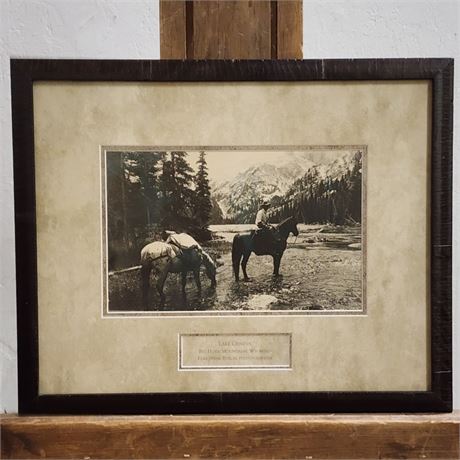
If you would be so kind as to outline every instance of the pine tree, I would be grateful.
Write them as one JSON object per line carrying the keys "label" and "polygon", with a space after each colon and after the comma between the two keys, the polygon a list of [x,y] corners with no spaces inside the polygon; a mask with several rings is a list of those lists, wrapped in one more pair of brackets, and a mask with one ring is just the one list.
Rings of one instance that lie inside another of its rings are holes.
{"label": "pine tree", "polygon": [[176,230],[186,230],[192,223],[192,204],[194,196],[194,192],[191,187],[193,180],[193,171],[186,159],[187,153],[180,151],[172,151],[170,155],[163,160],[162,171],[159,185],[161,197],[161,203],[162,225],[165,227],[172,227]]}
{"label": "pine tree", "polygon": [[361,222],[361,215],[362,173],[362,152],[358,151],[355,155],[353,160],[354,162],[353,168],[351,172],[349,182],[350,206],[350,213],[352,218],[357,222]]}
{"label": "pine tree", "polygon": [[138,202],[138,209],[139,215],[138,220],[145,220],[145,224],[149,225],[157,222],[159,215],[158,201],[159,187],[159,181],[158,174],[160,170],[159,163],[164,156],[164,152],[130,152],[125,155],[125,165],[126,173],[129,178],[130,187],[129,185],[130,192],[134,195]]}
{"label": "pine tree", "polygon": [[187,224],[191,217],[192,213],[191,213],[194,194],[192,189],[193,179],[193,170],[188,163],[186,158],[187,154],[186,152],[177,151],[175,152],[171,152],[171,159],[175,182],[175,192],[173,195],[173,207],[179,223]]}
{"label": "pine tree", "polygon": [[165,154],[161,168],[161,173],[159,182],[160,200],[159,207],[160,205],[160,214],[161,218],[160,222],[162,227],[166,228],[172,225],[173,211],[172,195],[174,192],[174,180],[171,160]]}
{"label": "pine tree", "polygon": [[208,170],[204,151],[201,151],[197,162],[198,170],[195,176],[195,200],[194,204],[195,216],[198,222],[199,226],[203,228],[208,226],[210,219],[212,209],[212,205],[209,181],[208,176]]}
{"label": "pine tree", "polygon": [[126,217],[125,208],[126,204],[124,203],[125,195],[124,191],[125,183],[124,163],[122,153],[116,152],[109,152],[106,157],[107,177],[107,212],[108,220],[107,224],[108,230],[108,239],[112,242],[124,239],[126,235]]}

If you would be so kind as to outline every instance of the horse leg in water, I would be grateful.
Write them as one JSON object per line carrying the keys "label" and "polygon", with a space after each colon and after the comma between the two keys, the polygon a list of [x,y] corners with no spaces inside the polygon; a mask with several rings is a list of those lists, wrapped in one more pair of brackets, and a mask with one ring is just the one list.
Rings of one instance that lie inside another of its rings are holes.
{"label": "horse leg in water", "polygon": [[245,281],[249,281],[249,277],[248,277],[246,269],[249,258],[251,254],[251,252],[246,252],[243,254],[243,258],[241,264],[242,269]]}
{"label": "horse leg in water", "polygon": [[279,271],[282,254],[277,254],[273,255],[274,270],[273,273],[274,276],[279,276]]}
{"label": "horse leg in water", "polygon": [[233,270],[235,278],[235,281],[239,281],[239,270],[240,262],[242,257],[243,251],[239,235],[235,235],[232,245],[232,260]]}
{"label": "horse leg in water", "polygon": [[146,264],[141,266],[141,278],[142,288],[143,304],[144,308],[148,309],[149,299],[149,292],[150,284],[149,280],[150,280],[151,265],[150,264]]}
{"label": "horse leg in water", "polygon": [[186,289],[187,273],[188,272],[184,271],[182,272],[181,273],[182,291],[183,295],[184,294],[186,293]]}
{"label": "horse leg in water", "polygon": [[201,287],[200,274],[200,270],[198,269],[193,271],[194,279],[197,286],[198,292],[201,292]]}
{"label": "horse leg in water", "polygon": [[159,274],[156,285],[158,293],[159,293],[160,299],[161,304],[164,304],[165,300],[165,298],[163,290],[164,286],[169,270],[169,264],[164,270],[163,272]]}

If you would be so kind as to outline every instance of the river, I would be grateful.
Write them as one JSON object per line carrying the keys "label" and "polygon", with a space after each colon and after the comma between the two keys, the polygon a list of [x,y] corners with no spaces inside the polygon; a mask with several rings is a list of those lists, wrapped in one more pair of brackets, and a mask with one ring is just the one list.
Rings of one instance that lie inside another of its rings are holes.
{"label": "river", "polygon": [[[151,309],[165,311],[262,311],[266,310],[289,311],[358,311],[362,309],[362,265],[361,230],[360,226],[340,227],[298,224],[299,234],[297,238],[291,235],[281,263],[280,277],[272,277],[273,266],[271,257],[251,255],[247,268],[251,281],[247,282],[235,282],[232,270],[231,257],[231,241],[236,233],[252,229],[252,225],[231,225],[210,226],[216,238],[203,246],[218,262],[216,290],[210,288],[210,283],[202,273],[203,290],[199,295],[191,275],[187,282],[187,293],[185,297],[181,293],[179,276],[170,274],[165,285],[166,303],[161,307],[152,282]],[[129,272],[109,277],[109,311],[129,311],[142,310],[138,272]]]}

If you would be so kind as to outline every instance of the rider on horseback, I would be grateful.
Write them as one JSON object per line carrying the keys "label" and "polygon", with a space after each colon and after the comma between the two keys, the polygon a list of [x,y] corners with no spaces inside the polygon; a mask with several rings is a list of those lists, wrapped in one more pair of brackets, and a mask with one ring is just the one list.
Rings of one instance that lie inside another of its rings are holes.
{"label": "rider on horseback", "polygon": [[279,240],[278,235],[276,235],[276,229],[269,223],[268,216],[268,210],[270,206],[270,200],[265,199],[260,206],[256,216],[255,222],[257,229],[254,234],[253,239],[255,246],[259,247],[263,245],[269,245],[267,246],[276,245]]}
{"label": "rider on horseback", "polygon": [[260,207],[257,213],[255,222],[256,226],[260,229],[265,229],[270,228],[270,225],[268,221],[268,212],[267,212],[270,206],[270,204],[269,200],[264,200],[260,206]]}

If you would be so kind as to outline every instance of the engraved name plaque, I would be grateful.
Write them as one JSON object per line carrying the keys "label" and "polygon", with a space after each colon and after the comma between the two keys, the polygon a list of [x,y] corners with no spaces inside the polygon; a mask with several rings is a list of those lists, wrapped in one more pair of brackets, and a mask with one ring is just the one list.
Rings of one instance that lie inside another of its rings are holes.
{"label": "engraved name plaque", "polygon": [[288,370],[292,368],[291,354],[292,344],[292,335],[288,333],[257,333],[253,334],[179,334],[179,370],[222,370],[281,369]]}

